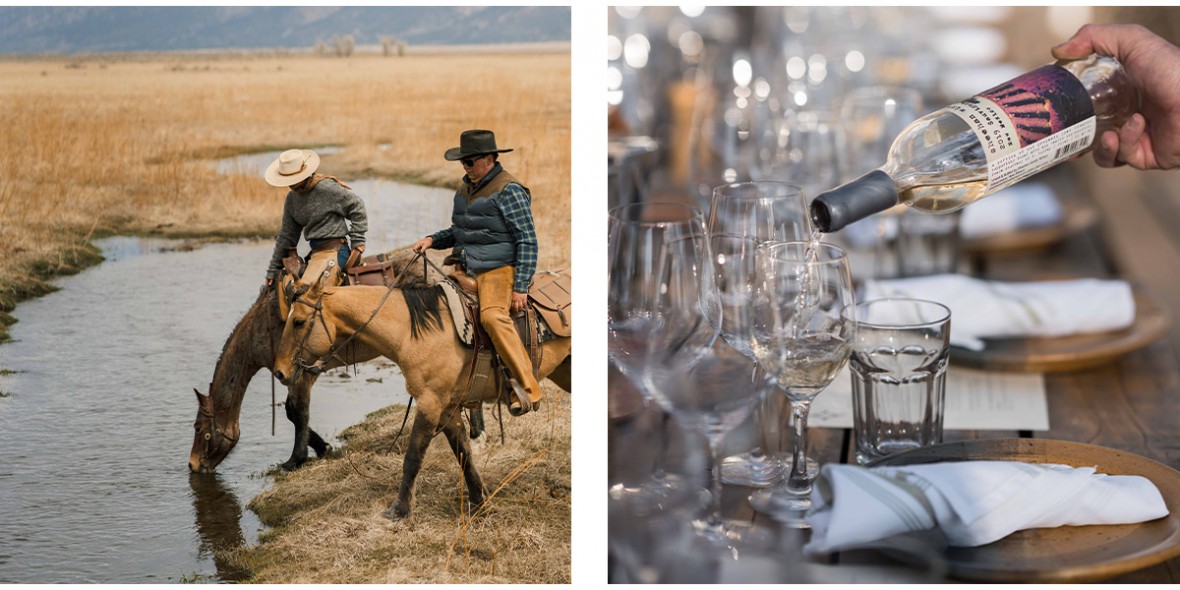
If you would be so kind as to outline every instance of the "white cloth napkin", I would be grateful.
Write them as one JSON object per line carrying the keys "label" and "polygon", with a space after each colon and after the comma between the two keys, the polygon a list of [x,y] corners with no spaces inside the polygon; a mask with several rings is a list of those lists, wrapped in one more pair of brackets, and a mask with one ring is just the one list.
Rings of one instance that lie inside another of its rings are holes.
{"label": "white cloth napkin", "polygon": [[1046,184],[1033,182],[1017,184],[997,192],[965,208],[960,219],[960,231],[963,238],[967,239],[976,238],[1009,232],[1021,229],[1049,226],[1059,222],[1064,215],[1059,201],[1050,187]]}
{"label": "white cloth napkin", "polygon": [[1125,281],[1089,279],[1017,283],[988,281],[957,274],[947,274],[892,280],[866,281],[861,301],[894,297],[925,299],[941,303],[951,309],[951,343],[972,350],[982,350],[985,346],[982,338],[1041,336],[1051,337],[1116,330],[1130,326],[1135,316],[1135,303],[1130,286]]}
{"label": "white cloth napkin", "polygon": [[1095,472],[1095,468],[1005,461],[964,461],[896,467],[866,468],[854,465],[831,464],[823,466],[812,492],[813,509],[806,519],[812,528],[812,539],[803,549],[811,555],[839,551],[908,532],[939,528],[951,546],[975,546],[991,543],[1019,530],[1070,525],[1119,524],[1146,522],[1169,514],[1163,498],[1150,480],[1139,476],[1112,476]]}

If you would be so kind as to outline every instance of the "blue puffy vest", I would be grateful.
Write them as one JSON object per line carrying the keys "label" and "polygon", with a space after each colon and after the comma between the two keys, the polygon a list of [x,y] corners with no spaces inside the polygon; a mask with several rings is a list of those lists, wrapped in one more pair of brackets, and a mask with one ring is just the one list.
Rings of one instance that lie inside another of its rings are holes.
{"label": "blue puffy vest", "polygon": [[516,246],[514,239],[500,212],[498,200],[504,187],[510,183],[515,183],[531,195],[530,190],[497,165],[490,174],[495,175],[476,190],[467,182],[455,193],[452,220],[457,249],[461,252],[462,259],[469,272],[476,274],[513,264],[515,260]]}

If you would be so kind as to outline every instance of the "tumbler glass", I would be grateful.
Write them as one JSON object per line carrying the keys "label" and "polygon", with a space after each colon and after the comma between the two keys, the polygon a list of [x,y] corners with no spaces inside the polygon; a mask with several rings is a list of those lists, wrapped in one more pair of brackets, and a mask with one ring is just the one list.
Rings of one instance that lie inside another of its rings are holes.
{"label": "tumbler glass", "polygon": [[946,371],[949,358],[950,310],[946,306],[930,301],[897,298],[872,300],[860,303],[853,310],[858,327],[850,360],[857,462],[863,464],[890,454],[942,442]]}

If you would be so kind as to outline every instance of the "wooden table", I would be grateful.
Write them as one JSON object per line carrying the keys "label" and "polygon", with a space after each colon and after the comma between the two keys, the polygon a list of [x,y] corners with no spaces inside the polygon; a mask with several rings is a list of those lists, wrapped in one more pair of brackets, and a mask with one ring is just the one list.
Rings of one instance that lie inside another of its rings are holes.
{"label": "wooden table", "polygon": [[[1068,191],[1090,201],[1099,213],[1098,223],[1049,248],[1035,252],[981,258],[972,262],[976,276],[1005,280],[1032,280],[1049,276],[1079,276],[1126,279],[1180,319],[1180,193],[1178,172],[1143,172],[1127,169],[1098,169],[1088,157],[1042,174],[1040,179],[1051,183],[1060,195]],[[946,431],[945,441],[984,438],[1030,437],[1082,442],[1132,452],[1180,470],[1180,328],[1175,325],[1160,341],[1103,366],[1067,373],[1045,374],[1051,430],[1041,432],[997,431]],[[822,462],[850,462],[853,448],[850,430],[815,428],[810,430],[810,456]],[[725,517],[762,529],[774,529],[778,525],[751,510],[746,500],[752,489],[727,486],[722,495]],[[1115,578],[1111,582],[1174,583],[1180,580],[1180,558]],[[729,448],[731,454],[747,449]]]}

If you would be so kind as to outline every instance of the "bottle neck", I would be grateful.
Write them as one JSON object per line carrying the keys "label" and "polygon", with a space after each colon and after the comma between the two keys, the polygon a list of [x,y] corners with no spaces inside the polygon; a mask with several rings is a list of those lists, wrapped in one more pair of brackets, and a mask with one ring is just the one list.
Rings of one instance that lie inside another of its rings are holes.
{"label": "bottle neck", "polygon": [[889,174],[882,170],[878,169],[844,185],[818,195],[810,204],[810,212],[813,223],[818,230],[827,233],[837,231],[851,223],[895,206],[898,202],[898,187]]}

